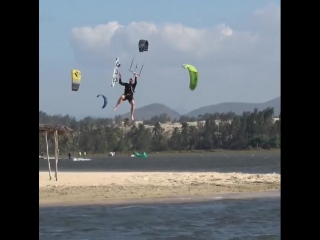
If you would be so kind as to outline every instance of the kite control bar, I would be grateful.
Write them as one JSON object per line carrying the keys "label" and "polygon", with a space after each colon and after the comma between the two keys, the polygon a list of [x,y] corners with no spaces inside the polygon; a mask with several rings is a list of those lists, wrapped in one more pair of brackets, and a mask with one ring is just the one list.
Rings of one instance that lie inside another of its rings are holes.
{"label": "kite control bar", "polygon": [[[135,71],[131,70],[132,64],[133,66],[134,58],[136,56],[134,56],[131,63],[129,71],[135,74],[137,70],[138,66],[136,63],[135,70],[133,70]],[[144,63],[141,67],[140,72],[139,70],[139,74],[136,75],[140,76],[141,73],[144,66]]]}

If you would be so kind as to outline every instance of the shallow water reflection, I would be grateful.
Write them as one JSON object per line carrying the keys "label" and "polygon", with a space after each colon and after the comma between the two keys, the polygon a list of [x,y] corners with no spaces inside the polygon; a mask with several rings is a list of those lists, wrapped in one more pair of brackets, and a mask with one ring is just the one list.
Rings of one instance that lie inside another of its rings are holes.
{"label": "shallow water reflection", "polygon": [[280,197],[274,198],[237,200],[220,200],[203,203],[175,204],[149,205],[123,206],[99,206],[61,207],[39,208],[39,239],[59,239],[63,240],[82,239],[128,239],[132,240],[139,239],[206,239],[243,239],[247,240],[254,239],[280,239]]}

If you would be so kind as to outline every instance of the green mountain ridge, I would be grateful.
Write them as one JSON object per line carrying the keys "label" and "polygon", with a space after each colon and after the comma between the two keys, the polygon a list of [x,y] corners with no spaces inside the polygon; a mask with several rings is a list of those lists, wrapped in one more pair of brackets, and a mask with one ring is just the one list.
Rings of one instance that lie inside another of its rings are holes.
{"label": "green mountain ridge", "polygon": [[[280,115],[281,96],[263,103],[255,103],[233,102],[226,102],[202,107],[191,111],[184,115],[190,117],[197,117],[206,113],[213,113],[218,112],[223,113],[230,112],[234,112],[237,114],[241,114],[245,111],[252,111],[256,108],[259,110],[263,110],[269,107],[273,107],[276,115]],[[180,119],[181,114],[167,106],[163,104],[158,103],[154,103],[135,109],[135,120],[139,121],[149,119],[155,115],[159,115],[165,113],[172,119]],[[120,116],[123,118],[130,118],[130,111]]]}
{"label": "green mountain ridge", "polygon": [[[135,119],[135,120],[139,120],[138,121],[150,119],[151,117],[165,113],[173,120],[174,118],[179,119],[181,115],[181,114],[174,110],[163,104],[157,103],[153,103],[140,108],[135,109],[135,115],[134,113]],[[129,118],[130,120],[130,112],[121,115],[122,118]]]}
{"label": "green mountain ridge", "polygon": [[280,108],[281,102],[281,97],[276,98],[263,103],[255,103],[233,102],[227,102],[206,106],[202,107],[194,110],[185,115],[191,117],[197,117],[206,113],[212,113],[217,112],[224,113],[229,112],[233,112],[237,114],[241,114],[245,111],[252,111],[256,108],[259,110],[263,110],[267,108],[268,107],[273,107],[274,109],[275,115],[279,115],[281,110]]}

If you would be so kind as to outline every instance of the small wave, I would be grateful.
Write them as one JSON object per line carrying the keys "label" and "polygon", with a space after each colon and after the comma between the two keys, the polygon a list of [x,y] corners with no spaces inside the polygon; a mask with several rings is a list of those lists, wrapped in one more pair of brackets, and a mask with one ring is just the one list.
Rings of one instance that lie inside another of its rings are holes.
{"label": "small wave", "polygon": [[132,206],[130,205],[128,206],[115,207],[112,209],[118,210],[129,209],[133,208],[137,208],[137,206]]}
{"label": "small wave", "polygon": [[[47,157],[39,156],[39,159],[42,159],[47,160]],[[49,160],[53,160],[56,158],[54,157],[49,157]],[[58,158],[58,160],[63,160],[66,158]]]}
{"label": "small wave", "polygon": [[[39,159],[47,159],[47,157],[39,156]],[[49,159],[55,159],[55,157],[49,157]]]}
{"label": "small wave", "polygon": [[73,161],[89,161],[93,159],[85,158],[73,158]]}

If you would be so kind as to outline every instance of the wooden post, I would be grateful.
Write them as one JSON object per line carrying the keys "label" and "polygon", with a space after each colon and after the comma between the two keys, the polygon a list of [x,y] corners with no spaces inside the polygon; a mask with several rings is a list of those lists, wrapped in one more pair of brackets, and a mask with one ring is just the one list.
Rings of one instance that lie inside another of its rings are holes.
{"label": "wooden post", "polygon": [[48,135],[46,130],[45,134],[46,146],[46,150],[48,163],[49,177],[50,181],[52,179],[51,174],[51,169],[49,155],[49,151],[48,142],[47,135]]}
{"label": "wooden post", "polygon": [[57,182],[58,180],[58,156],[59,158],[58,149],[58,132],[56,129],[54,133],[55,145],[55,176]]}

